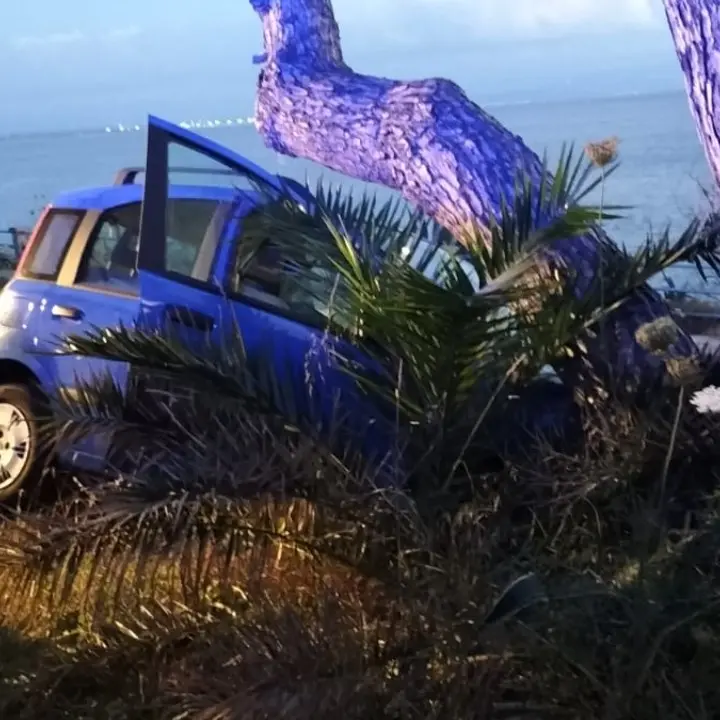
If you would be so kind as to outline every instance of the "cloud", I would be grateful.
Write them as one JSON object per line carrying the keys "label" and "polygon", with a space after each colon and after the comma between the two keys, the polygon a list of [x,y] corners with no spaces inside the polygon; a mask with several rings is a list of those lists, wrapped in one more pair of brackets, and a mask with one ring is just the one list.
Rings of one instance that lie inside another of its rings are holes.
{"label": "cloud", "polygon": [[105,34],[105,40],[118,41],[125,40],[137,37],[142,34],[142,29],[135,25],[131,26],[114,29]]}
{"label": "cloud", "polygon": [[82,44],[123,42],[137,37],[142,34],[142,29],[137,26],[127,26],[104,31],[91,33],[74,30],[43,35],[18,37],[11,41],[11,46],[19,50],[36,50],[42,48],[51,48]]}
{"label": "cloud", "polygon": [[38,36],[22,36],[14,39],[11,43],[14,47],[21,49],[28,48],[34,48],[46,46],[53,46],[74,44],[85,41],[86,37],[80,30],[73,30],[72,31],[55,33]]}
{"label": "cloud", "polygon": [[336,13],[345,28],[360,22],[379,24],[383,36],[404,35],[416,35],[418,30],[452,26],[469,36],[486,36],[541,35],[559,31],[612,30],[624,27],[655,26],[662,17],[662,4],[660,0],[391,0],[365,0],[361,4],[355,0],[333,0]]}
{"label": "cloud", "polygon": [[659,17],[659,4],[654,0],[429,0],[417,0],[423,4],[455,13],[464,22],[472,22],[480,31],[489,26],[494,30],[536,31],[590,27],[596,28],[653,24]]}

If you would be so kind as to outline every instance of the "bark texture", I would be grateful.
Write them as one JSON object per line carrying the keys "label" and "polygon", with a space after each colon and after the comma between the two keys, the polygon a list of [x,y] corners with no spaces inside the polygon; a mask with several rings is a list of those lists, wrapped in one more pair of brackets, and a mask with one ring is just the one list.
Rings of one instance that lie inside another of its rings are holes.
{"label": "bark texture", "polygon": [[[284,155],[306,158],[352,177],[381,184],[399,191],[403,196],[452,231],[463,231],[469,224],[482,225],[499,212],[501,196],[512,197],[518,171],[522,169],[539,181],[543,162],[523,141],[469,99],[457,84],[440,78],[403,82],[356,73],[344,62],[338,29],[329,0],[249,0],[262,21],[265,52],[258,84],[256,111],[259,130],[268,146]],[[637,327],[668,312],[664,301],[649,288],[617,312],[605,335],[606,346],[596,359],[600,365],[608,358],[616,378],[662,372],[662,361],[639,347],[634,337]],[[561,261],[579,272],[581,286],[590,282],[599,265],[599,245],[593,236],[558,242],[554,250]],[[673,349],[678,356],[695,353],[694,343],[682,334]],[[616,252],[613,245],[603,251]]]}
{"label": "bark texture", "polygon": [[666,14],[684,77],[691,110],[717,188],[720,188],[720,0],[664,0]]}

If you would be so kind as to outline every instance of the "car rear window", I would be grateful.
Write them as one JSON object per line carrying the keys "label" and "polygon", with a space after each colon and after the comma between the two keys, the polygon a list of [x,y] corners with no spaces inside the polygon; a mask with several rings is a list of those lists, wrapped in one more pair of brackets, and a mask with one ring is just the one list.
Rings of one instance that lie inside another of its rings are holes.
{"label": "car rear window", "polygon": [[60,211],[55,210],[50,212],[44,221],[38,236],[29,250],[28,257],[23,261],[22,274],[37,278],[53,280],[57,278],[62,262],[82,216],[80,212]]}

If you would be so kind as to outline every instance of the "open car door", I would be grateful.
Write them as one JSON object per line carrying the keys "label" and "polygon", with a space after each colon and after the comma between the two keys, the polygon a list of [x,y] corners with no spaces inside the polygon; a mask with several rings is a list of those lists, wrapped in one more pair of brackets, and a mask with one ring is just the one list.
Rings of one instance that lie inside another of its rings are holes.
{"label": "open car door", "polygon": [[[283,387],[304,388],[305,358],[314,341],[314,331],[295,320],[278,315],[261,301],[252,302],[244,293],[232,294],[229,288],[229,278],[246,216],[275,193],[287,196],[289,192],[305,205],[309,200],[285,179],[269,173],[235,152],[212,141],[159,119],[150,117],[137,268],[141,298],[138,326],[179,337],[184,345],[199,354],[211,354],[224,347],[236,348],[239,339],[246,357],[258,359],[264,370],[287,374]],[[195,209],[186,213],[182,206],[186,198],[193,198]],[[182,244],[186,251],[182,263],[176,254]]]}
{"label": "open car door", "polygon": [[[137,269],[141,292],[141,323],[185,325],[190,331],[211,332],[218,327],[222,305],[222,278],[217,275],[217,268],[225,265],[228,248],[221,241],[229,223],[245,214],[258,188],[269,193],[282,190],[282,180],[237,153],[210,140],[166,121],[150,116],[148,126],[147,150]],[[176,192],[180,186],[195,189],[184,194]]]}

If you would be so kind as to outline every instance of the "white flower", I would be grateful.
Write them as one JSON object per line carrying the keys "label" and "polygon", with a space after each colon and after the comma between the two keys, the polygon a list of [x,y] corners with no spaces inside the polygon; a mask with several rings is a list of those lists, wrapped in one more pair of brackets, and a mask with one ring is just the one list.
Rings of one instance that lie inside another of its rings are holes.
{"label": "white flower", "polygon": [[708,386],[694,393],[690,401],[700,413],[707,414],[716,414],[720,413],[720,387],[714,386]]}

